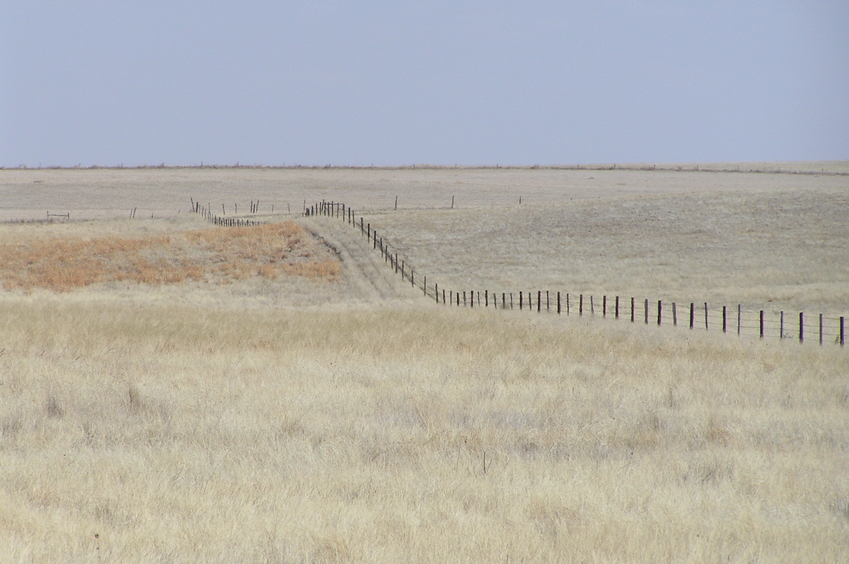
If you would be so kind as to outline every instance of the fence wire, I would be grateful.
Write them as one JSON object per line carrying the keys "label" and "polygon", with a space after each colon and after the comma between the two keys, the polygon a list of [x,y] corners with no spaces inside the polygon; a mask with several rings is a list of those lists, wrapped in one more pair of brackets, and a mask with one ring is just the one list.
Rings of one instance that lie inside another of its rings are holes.
{"label": "fence wire", "polygon": [[445,288],[423,274],[417,273],[413,264],[391,243],[352,209],[343,203],[323,201],[305,209],[304,216],[319,215],[340,218],[361,232],[371,246],[395,272],[438,304],[474,308],[506,309],[565,315],[596,316],[649,325],[670,325],[694,330],[715,331],[747,337],[776,340],[792,340],[809,343],[845,345],[845,316],[759,309],[738,305],[719,305],[696,301],[680,303],[629,296],[578,294],[557,290],[527,290],[509,291]]}

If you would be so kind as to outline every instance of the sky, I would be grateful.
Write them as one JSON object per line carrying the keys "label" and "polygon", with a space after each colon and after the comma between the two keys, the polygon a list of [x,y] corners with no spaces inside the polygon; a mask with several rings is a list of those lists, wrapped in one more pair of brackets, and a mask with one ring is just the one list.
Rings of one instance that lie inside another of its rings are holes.
{"label": "sky", "polygon": [[849,4],[846,0],[770,1],[621,0],[575,1],[258,1],[0,0],[0,166],[265,165],[269,166],[532,165],[849,159]]}

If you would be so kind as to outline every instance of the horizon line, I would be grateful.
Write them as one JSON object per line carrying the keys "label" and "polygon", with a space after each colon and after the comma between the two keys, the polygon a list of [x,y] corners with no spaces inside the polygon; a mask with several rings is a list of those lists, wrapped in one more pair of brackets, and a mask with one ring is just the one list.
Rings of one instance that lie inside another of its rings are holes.
{"label": "horizon line", "polygon": [[[848,160],[756,161],[731,161],[678,163],[674,162],[654,163],[607,163],[528,165],[447,165],[425,164],[390,165],[308,165],[296,164],[292,165],[234,164],[215,164],[167,165],[163,163],[156,165],[137,165],[133,166],[115,165],[64,166],[60,165],[34,167],[23,164],[14,167],[0,166],[0,170],[109,170],[222,169],[319,170],[463,170],[616,170],[643,171],[706,172],[722,172],[849,175],[847,171],[829,171],[822,167],[820,171],[798,170],[789,167],[782,171],[782,165],[804,163],[849,163]],[[741,168],[741,165],[761,165],[760,168]]]}

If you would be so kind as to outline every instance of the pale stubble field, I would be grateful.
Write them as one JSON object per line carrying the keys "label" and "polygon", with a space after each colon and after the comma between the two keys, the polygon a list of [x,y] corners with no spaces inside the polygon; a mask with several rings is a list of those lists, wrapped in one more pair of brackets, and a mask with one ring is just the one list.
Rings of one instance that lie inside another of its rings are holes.
{"label": "pale stubble field", "polygon": [[[665,327],[642,327],[591,318],[438,307],[395,279],[354,231],[320,218],[303,223],[335,246],[343,260],[338,277],[314,279],[288,275],[149,286],[111,282],[68,292],[5,290],[0,304],[0,561],[64,561],[463,562],[626,561],[837,562],[849,559],[849,358],[840,347],[767,342]],[[442,173],[435,194],[462,193],[461,181],[476,185],[477,209],[391,211],[390,188],[375,197],[355,171],[335,187],[342,170],[319,177],[328,198],[371,207],[371,220],[404,247],[409,259],[449,284],[511,287],[523,283],[659,292],[776,299],[790,287],[790,303],[845,310],[846,275],[845,177],[776,176],[778,183],[811,179],[806,190],[752,183],[735,172],[718,194],[703,186],[693,194],[693,173],[664,173],[668,191],[682,174],[681,195],[617,192],[622,176],[610,177],[610,192],[566,202],[541,184],[581,193],[567,175],[532,170],[522,206],[505,200],[521,171],[474,171],[453,181],[449,171],[410,172],[392,188],[424,202],[429,194],[416,188]],[[0,225],[3,242],[55,237],[133,237],[206,228],[204,223],[173,211],[170,217],[61,225]],[[663,222],[640,221],[646,212],[661,215],[675,201],[684,219],[709,211],[688,243]],[[691,279],[651,278],[659,255],[647,251],[659,247],[683,264]],[[231,179],[216,184],[222,198],[250,200],[250,171],[241,183]],[[514,270],[506,263],[525,217],[533,246],[521,246]],[[752,208],[751,225],[725,233],[741,202]],[[786,218],[800,217],[804,238],[782,236]],[[487,180],[505,204],[484,204]],[[794,272],[772,287],[766,269]],[[821,196],[822,223],[803,211],[815,206]],[[597,261],[593,251],[609,248],[615,260]],[[586,224],[599,231],[598,241],[577,232]],[[648,183],[637,171],[606,171]],[[738,264],[749,260],[752,290]],[[699,229],[721,240],[698,244]],[[167,197],[159,209],[184,205]],[[130,199],[118,183],[111,194]]]}

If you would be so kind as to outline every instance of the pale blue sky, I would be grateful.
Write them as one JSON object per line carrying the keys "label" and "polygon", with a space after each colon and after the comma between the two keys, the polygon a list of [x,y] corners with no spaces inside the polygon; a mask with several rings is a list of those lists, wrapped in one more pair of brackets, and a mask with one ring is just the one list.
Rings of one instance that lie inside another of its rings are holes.
{"label": "pale blue sky", "polygon": [[0,166],[263,164],[267,165],[540,164],[786,160],[836,160],[849,158],[849,1],[661,1],[527,2],[479,1],[430,2],[100,1],[0,0]]}

